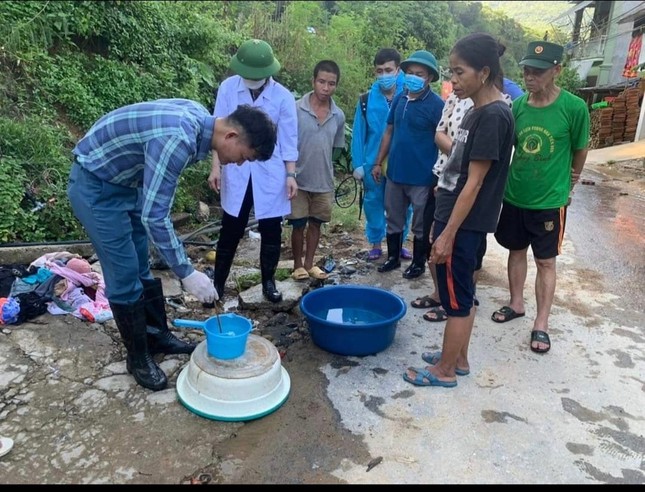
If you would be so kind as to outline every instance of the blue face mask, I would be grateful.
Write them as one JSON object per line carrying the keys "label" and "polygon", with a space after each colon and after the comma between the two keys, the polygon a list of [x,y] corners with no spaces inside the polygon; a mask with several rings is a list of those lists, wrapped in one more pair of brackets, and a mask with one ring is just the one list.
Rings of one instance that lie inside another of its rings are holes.
{"label": "blue face mask", "polygon": [[386,91],[392,89],[396,83],[397,78],[397,74],[384,74],[377,77],[377,81],[381,89]]}
{"label": "blue face mask", "polygon": [[405,80],[404,85],[410,92],[415,93],[420,91],[424,88],[425,84],[425,79],[416,75],[412,74],[405,74]]}

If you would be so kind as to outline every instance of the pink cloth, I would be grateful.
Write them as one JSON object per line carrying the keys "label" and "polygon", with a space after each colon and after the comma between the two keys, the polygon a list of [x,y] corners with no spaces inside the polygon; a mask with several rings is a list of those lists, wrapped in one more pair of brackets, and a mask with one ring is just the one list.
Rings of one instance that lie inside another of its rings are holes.
{"label": "pink cloth", "polygon": [[61,308],[54,302],[48,303],[48,312],[54,315],[67,314],[71,314],[80,319],[101,323],[113,318],[111,309],[103,307],[94,301],[86,295],[81,287],[73,289],[69,294],[67,301],[71,309],[67,310]]}
{"label": "pink cloth", "polygon": [[99,273],[91,271],[87,273],[80,273],[66,266],[62,266],[50,261],[46,261],[44,266],[52,272],[66,279],[67,281],[67,287],[60,297],[63,300],[68,300],[70,294],[76,287],[91,287],[96,291],[95,302],[97,306],[105,309],[109,309],[109,303],[105,295],[105,287],[103,278]]}
{"label": "pink cloth", "polygon": [[82,274],[91,273],[91,267],[88,261],[81,258],[72,258],[66,263],[66,267],[75,271]]}
{"label": "pink cloth", "polygon": [[48,253],[41,256],[32,262],[28,267],[35,267],[40,268],[44,266],[47,261],[62,260],[66,262],[70,259],[77,258],[81,258],[78,254],[74,254],[66,251],[62,251],[60,252]]}

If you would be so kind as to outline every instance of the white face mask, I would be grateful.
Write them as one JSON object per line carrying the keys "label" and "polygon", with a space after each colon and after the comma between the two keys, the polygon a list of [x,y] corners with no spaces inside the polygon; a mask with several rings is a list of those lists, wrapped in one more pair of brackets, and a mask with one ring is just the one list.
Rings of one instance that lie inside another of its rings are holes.
{"label": "white face mask", "polygon": [[267,79],[265,78],[258,80],[253,80],[242,78],[243,82],[245,86],[249,89],[254,90],[258,89],[263,86]]}

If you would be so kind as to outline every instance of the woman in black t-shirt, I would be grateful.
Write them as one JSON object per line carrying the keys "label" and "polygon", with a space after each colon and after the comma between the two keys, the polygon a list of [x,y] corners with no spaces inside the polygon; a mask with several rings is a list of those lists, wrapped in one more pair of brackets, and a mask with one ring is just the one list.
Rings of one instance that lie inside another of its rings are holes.
{"label": "woman in black t-shirt", "polygon": [[421,354],[428,366],[422,367],[409,367],[403,375],[405,380],[415,385],[453,387],[457,386],[456,376],[469,374],[468,347],[475,316],[473,275],[477,259],[477,251],[489,231],[494,233],[499,215],[513,144],[514,126],[512,113],[494,82],[502,75],[499,58],[504,49],[490,34],[476,33],[462,38],[454,45],[450,55],[451,80],[454,92],[460,99],[471,98],[474,103],[473,109],[467,113],[453,141],[450,156],[438,184],[432,237],[433,243],[429,261],[436,265],[440,300],[447,315],[442,352]]}

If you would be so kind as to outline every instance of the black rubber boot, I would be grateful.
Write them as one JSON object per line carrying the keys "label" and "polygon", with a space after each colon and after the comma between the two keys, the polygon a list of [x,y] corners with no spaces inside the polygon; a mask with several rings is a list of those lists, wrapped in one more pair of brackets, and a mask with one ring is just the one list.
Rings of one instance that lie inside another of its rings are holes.
{"label": "black rubber boot", "polygon": [[[217,292],[219,299],[223,299],[225,284],[231,269],[235,254],[235,249],[221,248],[218,247],[216,251],[216,256],[214,268],[213,280],[214,286]],[[215,303],[204,303],[201,305],[205,308],[215,308]]]}
{"label": "black rubber boot", "polygon": [[274,278],[280,256],[280,245],[275,245],[261,244],[260,257],[260,264],[262,283],[262,291],[265,298],[271,302],[276,303],[282,301],[282,294],[277,290]]}
{"label": "black rubber boot", "polygon": [[407,279],[413,279],[418,277],[425,272],[425,265],[426,259],[427,243],[425,239],[420,239],[415,236],[413,243],[413,258],[411,263],[401,276]]}
{"label": "black rubber boot", "polygon": [[160,353],[169,354],[191,354],[197,346],[196,344],[184,342],[175,336],[168,328],[163,290],[161,279],[156,278],[153,280],[142,280],[144,288],[143,294],[145,305],[147,341],[148,341],[148,350],[152,355]]}
{"label": "black rubber boot", "polygon": [[164,389],[167,385],[167,378],[165,374],[156,363],[148,351],[146,328],[146,320],[143,296],[139,301],[131,305],[119,304],[110,302],[111,310],[127,351],[127,368],[138,384],[150,390],[157,391]]}
{"label": "black rubber boot", "polygon": [[395,234],[387,234],[386,238],[388,250],[388,258],[377,270],[382,273],[390,271],[400,267],[401,264],[400,259],[400,254],[402,242],[402,233]]}

